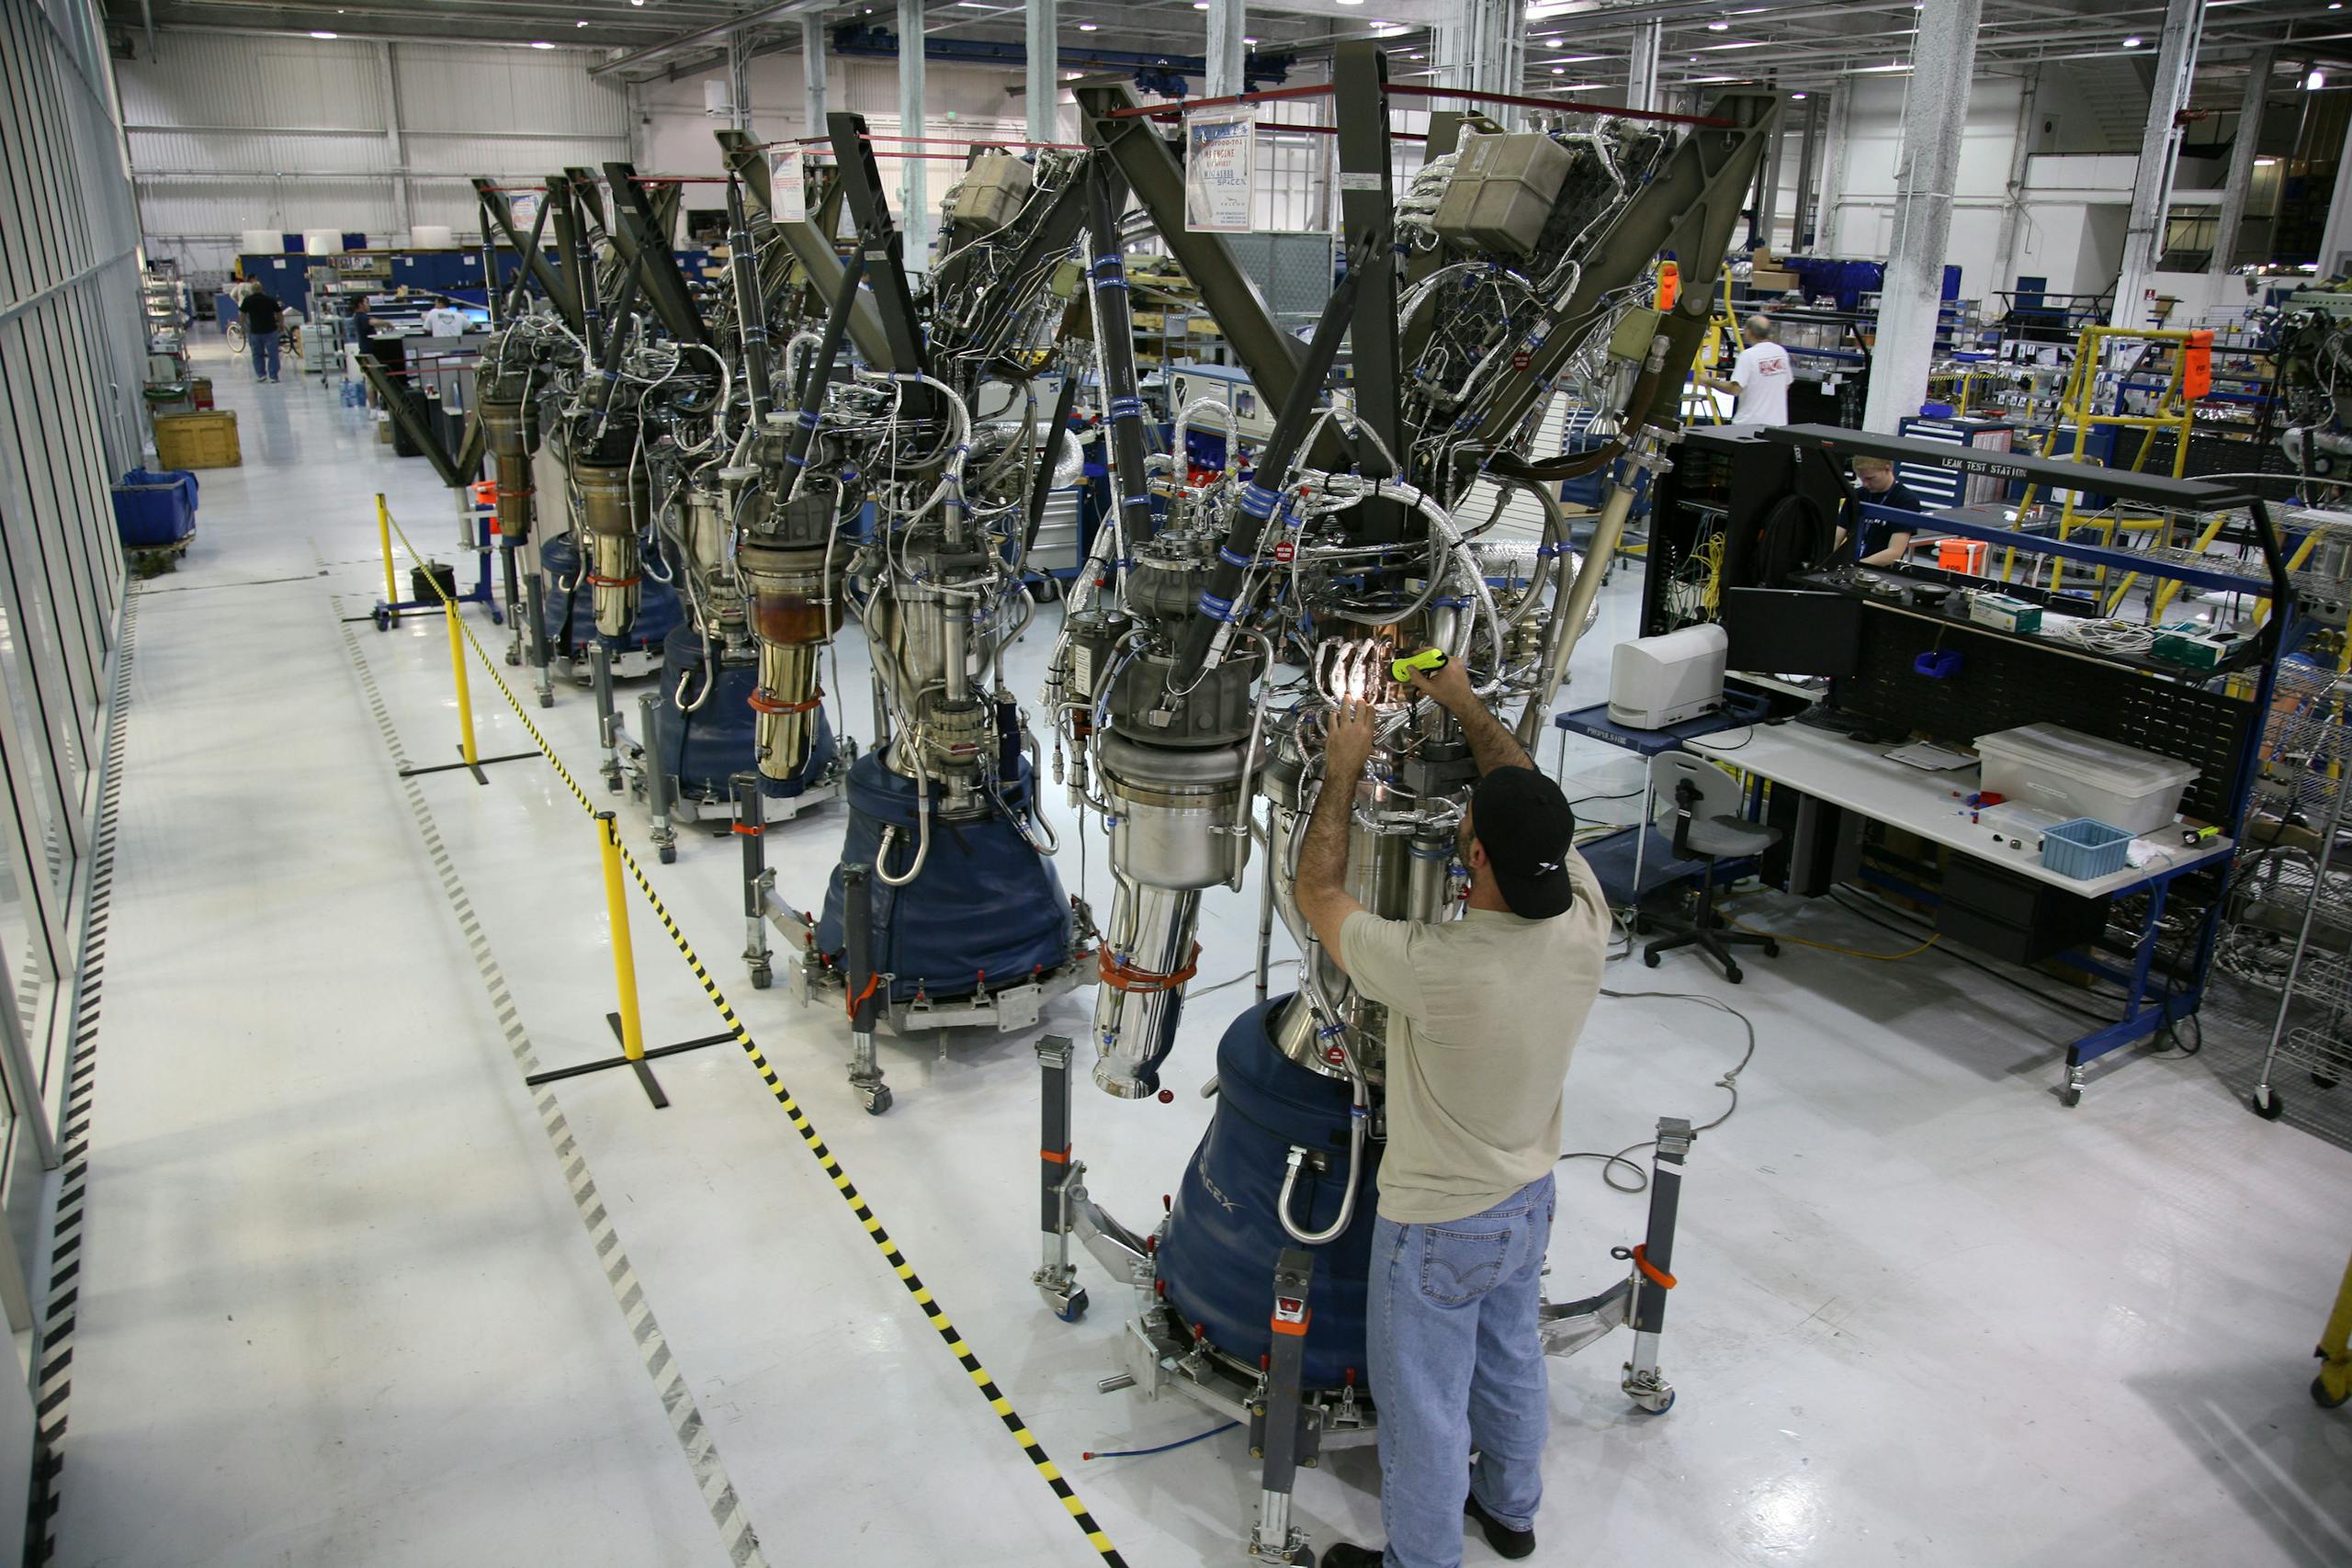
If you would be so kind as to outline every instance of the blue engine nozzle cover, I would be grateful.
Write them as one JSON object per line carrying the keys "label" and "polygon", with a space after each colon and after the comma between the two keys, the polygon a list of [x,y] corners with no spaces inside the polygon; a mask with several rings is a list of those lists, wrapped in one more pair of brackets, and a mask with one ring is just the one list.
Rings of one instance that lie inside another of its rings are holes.
{"label": "blue engine nozzle cover", "polygon": [[[1074,933],[1072,908],[1050,861],[1030,846],[1013,822],[996,811],[956,822],[933,818],[931,849],[921,875],[904,887],[890,887],[876,877],[871,885],[874,963],[893,976],[888,991],[893,999],[956,998],[1015,984],[1071,960]],[[915,853],[919,802],[915,782],[888,769],[880,752],[872,750],[852,764],[845,793],[851,814],[841,863],[874,864],[885,828],[896,827],[888,865],[900,874]],[[817,932],[817,953],[836,966],[844,957],[843,897],[838,866],[830,877]],[[1035,790],[1035,772],[1023,758],[1018,774],[1005,778],[1004,803],[1013,811],[1027,812]]]}
{"label": "blue engine nozzle cover", "polygon": [[[674,627],[663,641],[664,661],[662,690],[662,760],[685,797],[716,803],[730,799],[733,775],[756,771],[756,713],[748,703],[759,682],[756,662],[719,662],[716,689],[694,710],[681,709],[676,701],[682,676],[689,701],[701,693],[706,676],[703,643],[692,626]],[[819,706],[809,755],[791,780],[757,775],[762,794],[773,799],[798,796],[832,766],[838,749],[824,709]]]}
{"label": "blue engine nozzle cover", "polygon": [[[544,601],[545,635],[557,658],[574,659],[585,656],[589,639],[596,636],[593,587],[587,582],[577,543],[569,534],[541,540],[539,557],[547,591]],[[627,634],[603,638],[613,653],[662,650],[670,633],[684,623],[684,615],[676,589],[647,570],[640,574],[638,612]],[[566,581],[575,584],[568,599],[561,588]]]}
{"label": "blue engine nozzle cover", "polygon": [[[1174,1195],[1165,1236],[1156,1255],[1167,1301],[1188,1325],[1204,1325],[1209,1342],[1249,1363],[1270,1352],[1274,1269],[1281,1251],[1297,1246],[1283,1228],[1277,1209],[1290,1149],[1295,1145],[1323,1153],[1329,1162],[1326,1173],[1301,1172],[1292,1218],[1307,1231],[1322,1230],[1337,1218],[1347,1179],[1351,1099],[1350,1085],[1295,1065],[1274,1047],[1268,1026],[1291,998],[1281,996],[1243,1013],[1228,1027],[1217,1048],[1218,1091],[1215,1114]],[[1348,1230],[1315,1253],[1303,1380],[1308,1390],[1339,1388],[1352,1371],[1358,1390],[1368,1390],[1368,1299],[1381,1145],[1367,1141],[1361,1190]]]}

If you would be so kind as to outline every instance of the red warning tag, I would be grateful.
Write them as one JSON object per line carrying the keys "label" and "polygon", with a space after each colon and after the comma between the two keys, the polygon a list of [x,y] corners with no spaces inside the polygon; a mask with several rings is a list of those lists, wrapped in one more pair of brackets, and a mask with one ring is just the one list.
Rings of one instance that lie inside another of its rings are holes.
{"label": "red warning tag", "polygon": [[1288,563],[1293,560],[1295,554],[1295,546],[1293,542],[1285,540],[1277,543],[1273,547],[1273,558],[1280,563]]}
{"label": "red warning tag", "polygon": [[1513,368],[1517,370],[1527,370],[1532,363],[1532,356],[1526,350],[1514,352],[1510,362]]}

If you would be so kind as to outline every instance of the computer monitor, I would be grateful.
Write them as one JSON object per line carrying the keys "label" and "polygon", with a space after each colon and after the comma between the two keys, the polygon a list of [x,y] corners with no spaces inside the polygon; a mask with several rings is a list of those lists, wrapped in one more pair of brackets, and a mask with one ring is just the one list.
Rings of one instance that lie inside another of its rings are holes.
{"label": "computer monitor", "polygon": [[1728,588],[1723,593],[1721,621],[1729,641],[1726,662],[1731,670],[1765,673],[1850,677],[1860,671],[1863,602],[1849,595],[1829,592],[1758,588]]}

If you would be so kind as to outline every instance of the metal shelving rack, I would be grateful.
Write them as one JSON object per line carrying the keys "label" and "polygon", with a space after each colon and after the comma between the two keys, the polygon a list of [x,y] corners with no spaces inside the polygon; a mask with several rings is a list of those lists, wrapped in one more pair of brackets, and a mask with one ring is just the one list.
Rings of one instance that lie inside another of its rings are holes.
{"label": "metal shelving rack", "polygon": [[2281,1060],[2304,1069],[2321,1089],[2331,1089],[2352,1073],[2352,879],[2331,874],[2352,792],[2344,787],[2344,770],[2352,758],[2352,676],[2336,675],[2316,683],[2311,700],[2299,704],[2280,729],[2278,750],[2297,770],[2292,802],[2281,802],[2285,815],[2301,811],[2310,822],[2324,821],[2308,883],[2302,889],[2292,956],[2285,972],[2271,1035],[2250,1103],[2256,1114],[2276,1121],[2285,1105],[2272,1080]]}

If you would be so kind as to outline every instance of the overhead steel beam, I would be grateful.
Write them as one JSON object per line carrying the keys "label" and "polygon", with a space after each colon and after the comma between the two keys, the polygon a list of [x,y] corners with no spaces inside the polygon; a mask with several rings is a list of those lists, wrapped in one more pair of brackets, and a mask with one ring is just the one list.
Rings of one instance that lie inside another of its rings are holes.
{"label": "overhead steel beam", "polygon": [[811,13],[821,13],[826,7],[825,0],[784,0],[728,20],[682,33],[666,40],[634,51],[590,69],[589,75],[598,78],[636,66],[650,64],[680,51],[705,45],[721,45],[735,32],[780,18]]}

